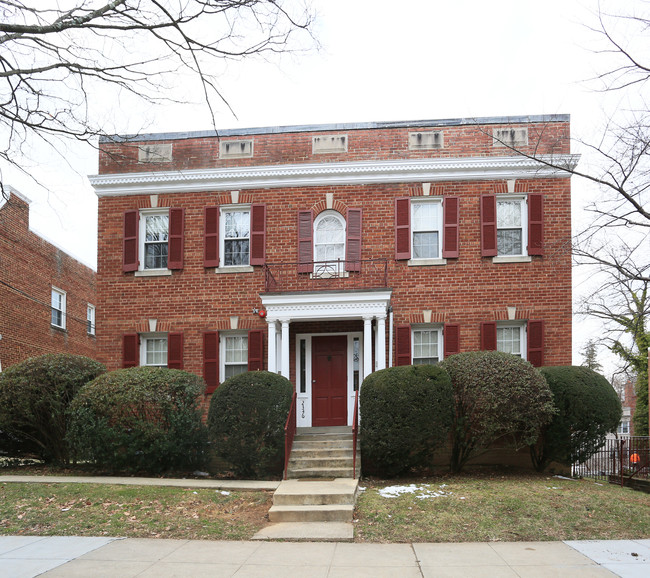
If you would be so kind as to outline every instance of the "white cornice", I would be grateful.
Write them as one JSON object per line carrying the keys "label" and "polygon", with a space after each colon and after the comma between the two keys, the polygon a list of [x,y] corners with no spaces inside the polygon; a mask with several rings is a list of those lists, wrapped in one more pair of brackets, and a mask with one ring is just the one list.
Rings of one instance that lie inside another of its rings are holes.
{"label": "white cornice", "polygon": [[144,194],[154,194],[243,189],[407,182],[433,182],[440,181],[562,177],[566,178],[579,161],[579,155],[557,155],[529,159],[521,156],[511,157],[484,157],[365,161],[354,162],[257,166],[249,167],[202,169],[198,170],[96,175],[88,178],[98,197]]}

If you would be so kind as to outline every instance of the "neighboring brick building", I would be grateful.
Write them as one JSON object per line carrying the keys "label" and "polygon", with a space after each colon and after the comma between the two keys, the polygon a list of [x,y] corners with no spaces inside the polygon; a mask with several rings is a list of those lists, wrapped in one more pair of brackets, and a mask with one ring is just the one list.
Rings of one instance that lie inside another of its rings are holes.
{"label": "neighboring brick building", "polygon": [[27,358],[49,353],[74,353],[94,358],[96,354],[95,331],[95,272],[29,229],[29,200],[11,187],[4,186],[8,199],[0,198],[0,336],[0,368],[4,369]]}
{"label": "neighboring brick building", "polygon": [[536,365],[571,364],[571,208],[569,175],[515,153],[504,142],[533,155],[553,155],[554,162],[574,166],[578,158],[569,154],[569,116],[556,116],[260,128],[196,133],[158,134],[101,141],[98,176],[90,178],[99,198],[98,297],[98,357],[112,369],[143,364],[184,368],[205,378],[209,395],[226,377],[247,369],[268,369],[288,376],[298,387],[298,426],[350,424],[355,390],[368,372],[396,364],[433,363],[454,352],[496,348],[520,355]]}

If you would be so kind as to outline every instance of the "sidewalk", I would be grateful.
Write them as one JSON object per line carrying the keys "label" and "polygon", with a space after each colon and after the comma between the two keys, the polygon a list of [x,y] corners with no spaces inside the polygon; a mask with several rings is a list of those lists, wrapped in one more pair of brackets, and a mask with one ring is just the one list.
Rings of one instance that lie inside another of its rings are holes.
{"label": "sidewalk", "polygon": [[432,544],[428,543],[398,544],[343,543],[235,542],[140,539],[6,536],[0,538],[0,573],[4,578],[59,577],[127,578],[136,576],[162,578],[182,576],[193,577],[267,577],[288,576],[292,578],[421,577],[544,577],[549,576],[592,577],[618,576],[636,578],[650,576],[650,540],[624,541],[533,542]]}

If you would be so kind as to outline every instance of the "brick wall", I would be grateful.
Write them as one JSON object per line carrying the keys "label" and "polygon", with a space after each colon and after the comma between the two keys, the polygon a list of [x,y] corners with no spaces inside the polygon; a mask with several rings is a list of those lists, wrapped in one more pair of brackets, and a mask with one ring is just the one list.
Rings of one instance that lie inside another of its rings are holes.
{"label": "brick wall", "polygon": [[[424,322],[423,310],[431,310],[434,323],[459,323],[461,351],[480,349],[480,322],[507,319],[507,307],[516,307],[516,319],[542,319],[545,324],[544,358],[547,365],[571,364],[571,264],[570,181],[566,178],[528,178],[515,189],[544,195],[544,256],[533,256],[530,263],[493,263],[491,258],[481,257],[479,195],[505,191],[504,180],[435,182],[435,195],[460,197],[459,257],[439,266],[408,266],[406,260],[395,261],[395,198],[424,194],[422,185],[414,182],[280,188],[263,188],[240,191],[239,203],[265,203],[267,208],[266,259],[268,263],[297,262],[297,211],[314,209],[315,214],[324,209],[327,192],[333,194],[334,206],[345,215],[345,208],[363,208],[362,259],[387,258],[395,325]],[[98,317],[98,356],[111,370],[121,367],[123,333],[146,331],[148,319],[157,319],[159,330],[184,332],[184,368],[202,375],[202,331],[230,329],[230,316],[239,316],[239,329],[266,329],[266,323],[251,311],[261,304],[259,294],[264,291],[264,276],[261,266],[248,273],[215,274],[214,268],[203,268],[203,208],[231,203],[230,191],[158,194],[158,206],[185,208],[184,268],[166,277],[140,277],[122,271],[123,211],[150,207],[150,195],[102,196],[99,202]],[[218,159],[219,139],[204,137],[172,140],[174,161],[147,167],[137,161],[137,143],[102,143],[100,153],[101,174],[289,163],[340,162],[354,160],[514,155],[511,150],[492,146],[492,127],[459,126],[444,128],[444,150],[408,151],[407,134],[417,128],[338,131],[349,135],[348,154],[312,155],[311,138],[315,133],[254,134],[254,158],[223,161]],[[568,153],[569,122],[529,125],[529,143],[545,153]],[[291,323],[291,378],[295,378],[295,333],[316,331],[314,323]],[[345,322],[345,327],[319,325],[318,331],[362,331],[362,322]]]}
{"label": "brick wall", "polygon": [[[29,204],[13,193],[10,198],[0,209],[0,335],[0,360],[4,369],[27,358],[49,353],[65,352],[95,357],[96,351],[95,337],[87,335],[87,303],[96,305],[95,272],[89,268],[29,230]],[[51,286],[66,291],[67,317],[65,331],[51,326]]]}

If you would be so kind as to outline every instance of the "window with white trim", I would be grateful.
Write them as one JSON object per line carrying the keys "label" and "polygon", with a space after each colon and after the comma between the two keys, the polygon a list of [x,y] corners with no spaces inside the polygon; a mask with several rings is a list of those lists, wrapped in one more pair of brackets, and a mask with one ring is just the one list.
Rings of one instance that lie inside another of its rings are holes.
{"label": "window with white trim", "polygon": [[141,334],[140,339],[140,366],[163,367],[167,367],[168,361],[168,341],[166,333],[152,333],[148,334]]}
{"label": "window with white trim", "polygon": [[498,198],[496,202],[497,216],[497,252],[498,256],[527,256],[527,206],[525,198],[521,197],[514,197]]}
{"label": "window with white trim", "polygon": [[61,329],[66,329],[66,292],[62,290],[52,287],[51,294],[51,325]]}
{"label": "window with white trim", "polygon": [[243,207],[221,207],[220,230],[220,240],[221,262],[223,267],[249,266],[250,262],[250,206]]}
{"label": "window with white trim", "polygon": [[412,329],[412,365],[428,364],[435,365],[442,359],[442,328],[438,327],[425,326]]}
{"label": "window with white trim", "polygon": [[497,324],[497,351],[513,354],[523,359],[526,359],[526,327],[524,323],[500,323]]}
{"label": "window with white trim", "polygon": [[87,304],[87,331],[88,335],[95,335],[95,306],[91,304]]}
{"label": "window with white trim", "polygon": [[411,255],[413,260],[420,259],[441,259],[442,244],[442,237],[443,215],[441,199],[433,199],[419,200],[411,199]]}
{"label": "window with white trim", "polygon": [[314,274],[324,275],[331,274],[339,274],[345,270],[346,248],[346,222],[344,217],[335,210],[325,210],[315,218],[313,227],[314,231]]}
{"label": "window with white trim", "polygon": [[152,270],[167,269],[168,261],[169,221],[169,210],[159,211],[142,210],[141,212],[139,237],[140,241],[140,270]]}
{"label": "window with white trim", "polygon": [[625,419],[620,422],[620,423],[616,432],[620,435],[629,435],[630,433],[630,421],[626,419]]}
{"label": "window with white trim", "polygon": [[221,334],[221,352],[220,356],[222,366],[221,371],[222,381],[234,376],[248,371],[248,334]]}

